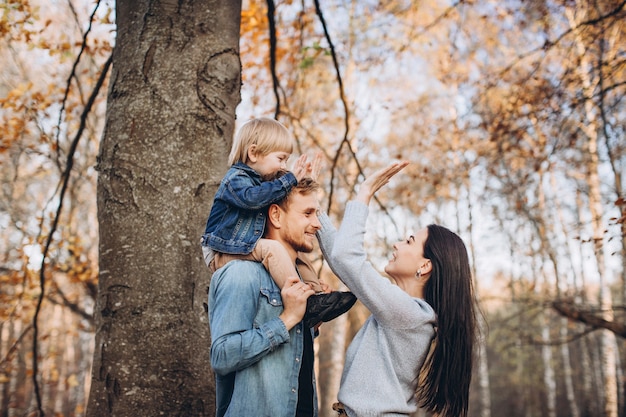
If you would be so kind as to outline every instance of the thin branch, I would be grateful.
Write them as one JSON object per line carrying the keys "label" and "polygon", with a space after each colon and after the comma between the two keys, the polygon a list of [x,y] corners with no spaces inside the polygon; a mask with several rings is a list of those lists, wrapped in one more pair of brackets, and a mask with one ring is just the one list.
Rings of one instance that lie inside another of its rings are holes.
{"label": "thin branch", "polygon": [[341,154],[341,150],[345,143],[358,168],[359,174],[363,175],[363,170],[353,149],[349,141],[349,108],[345,96],[343,82],[334,45],[328,31],[325,19],[318,0],[314,1],[317,16],[319,17],[324,33],[326,39],[328,43],[338,83],[340,97],[344,110],[344,135],[342,140],[337,149],[332,163],[331,170],[330,188],[329,193],[327,212],[330,212],[334,190],[334,185],[335,172],[338,161]]}
{"label": "thin branch", "polygon": [[278,119],[280,112],[280,104],[279,87],[280,89],[279,80],[276,71],[276,36],[275,13],[275,5],[273,0],[267,0],[268,8],[267,14],[269,27],[269,42],[270,50],[269,48],[270,60],[270,69],[273,85],[273,89],[276,101],[275,114],[275,118]]}
{"label": "thin branch", "polygon": [[55,304],[63,306],[67,308],[78,316],[92,324],[94,319],[93,315],[88,313],[77,303],[70,301],[65,294],[57,284],[53,281],[54,289],[60,299],[60,300],[53,298],[51,294],[47,296],[47,300]]}
{"label": "thin branch", "polygon": [[27,334],[32,328],[32,324],[29,324],[11,346],[7,351],[6,355],[0,361],[0,366],[3,365],[8,362],[11,358],[11,356],[15,351],[21,342]]}
{"label": "thin branch", "polygon": [[[327,28],[323,13],[320,6],[319,0],[314,0],[316,11],[322,25],[327,42],[328,42],[333,63],[336,74],[339,90],[340,98],[343,105],[345,117],[344,120],[344,136],[336,152],[331,169],[331,176],[327,210],[330,214],[334,189],[333,184],[335,176],[335,169],[338,163],[342,148],[345,144],[353,159],[357,167],[359,175],[364,175],[362,167],[354,150],[353,150],[349,140],[349,115],[350,117],[349,107],[345,96],[343,82],[335,48]],[[374,196],[374,199],[378,204],[382,211],[388,215],[395,227],[397,227],[386,206],[381,203],[377,196]]]}
{"label": "thin branch", "polygon": [[[464,0],[461,0],[451,5],[447,8],[439,15],[429,23],[423,27],[421,29],[418,33],[413,34],[409,33],[410,34],[406,37],[412,41],[426,34],[434,27],[449,17],[460,5],[464,4]],[[413,42],[407,42],[399,48],[399,52],[405,51]]]}
{"label": "thin branch", "polygon": [[105,80],[112,62],[112,54],[107,60],[104,65],[99,78],[85,107],[82,113],[78,130],[75,136],[68,153],[65,170],[62,176],[62,183],[57,211],[50,231],[47,237],[42,256],[39,281],[40,287],[40,292],[33,318],[33,349],[32,347],[33,374],[32,378],[36,397],[39,416],[43,417],[45,415],[42,407],[40,388],[37,380],[38,372],[38,319],[42,304],[45,297],[45,272],[46,262],[54,234],[57,229],[61,214],[65,195],[68,188],[70,176],[73,166],[73,157],[76,151],[79,141],[86,126],[88,116]]}
{"label": "thin branch", "polygon": [[574,27],[569,28],[558,36],[555,40],[547,40],[541,45],[518,55],[517,60],[507,66],[500,71],[500,76],[501,76],[509,71],[519,62],[525,58],[539,52],[547,50],[556,45],[573,32],[585,26],[592,26],[604,20],[618,15],[626,5],[626,0],[606,14],[594,19],[590,19],[583,22]]}
{"label": "thin branch", "polygon": [[530,336],[525,337],[521,337],[521,344],[513,343],[509,343],[503,346],[503,350],[511,348],[518,348],[520,345],[525,346],[558,346],[570,343],[576,340],[580,339],[589,334],[599,329],[592,327],[583,331],[572,334],[567,337],[549,341],[541,340],[534,338]]}
{"label": "thin branch", "polygon": [[[87,47],[87,38],[92,28],[92,24],[96,13],[99,7],[101,0],[98,0],[90,17],[89,21],[89,25],[83,36],[80,50],[75,60],[69,76],[68,77],[66,83],[66,87],[57,123],[56,138],[56,143],[57,149],[61,150],[59,143],[60,134],[62,118],[65,111],[66,103],[68,98],[72,79],[76,78],[76,71],[82,55]],[[57,164],[60,165],[59,160],[60,152],[57,152]],[[70,9],[75,13],[73,6],[70,1]]]}
{"label": "thin branch", "polygon": [[[324,33],[325,38],[328,42],[338,85],[340,98],[344,109],[344,134],[342,140],[337,149],[332,163],[330,185],[327,211],[330,212],[333,198],[336,168],[344,145],[346,146],[356,165],[358,170],[357,178],[363,175],[363,169],[354,150],[349,142],[350,120],[349,121],[350,113],[344,89],[343,81],[334,44],[328,30],[326,22],[320,5],[319,0],[314,1],[317,16],[320,20]],[[278,118],[280,111],[280,99],[279,95],[280,85],[276,70],[276,37],[275,14],[275,4],[273,0],[267,0],[268,8],[267,16],[269,25],[270,61],[270,69],[273,82],[273,89],[276,100],[275,118]],[[378,204],[382,211],[388,215],[394,225],[396,224],[391,217],[389,211],[386,206],[381,203],[377,196],[373,198]]]}

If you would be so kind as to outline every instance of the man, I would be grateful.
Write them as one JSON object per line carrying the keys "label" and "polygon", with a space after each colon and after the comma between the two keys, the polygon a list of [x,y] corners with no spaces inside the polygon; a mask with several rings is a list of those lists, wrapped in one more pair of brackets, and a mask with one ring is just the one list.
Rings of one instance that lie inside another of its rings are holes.
{"label": "man", "polygon": [[[209,294],[209,320],[212,338],[211,365],[216,374],[216,417],[294,417],[318,415],[313,362],[313,330],[304,326],[302,319],[305,314],[307,299],[315,292],[297,277],[291,277],[281,291],[261,263],[236,260],[216,271],[211,280]],[[285,246],[295,265],[298,251],[307,253],[313,250],[317,232],[321,227],[316,212],[318,205],[317,195],[318,183],[306,178],[295,186],[284,201],[269,206],[265,237],[277,240]]]}

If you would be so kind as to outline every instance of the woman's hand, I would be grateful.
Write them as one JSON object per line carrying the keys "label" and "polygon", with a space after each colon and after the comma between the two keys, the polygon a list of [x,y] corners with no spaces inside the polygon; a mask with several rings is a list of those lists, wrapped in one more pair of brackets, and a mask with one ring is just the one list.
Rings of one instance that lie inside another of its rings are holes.
{"label": "woman's hand", "polygon": [[368,205],[373,195],[383,186],[388,183],[391,178],[409,164],[408,160],[407,161],[396,162],[373,173],[373,174],[363,181],[356,196],[356,200]]}

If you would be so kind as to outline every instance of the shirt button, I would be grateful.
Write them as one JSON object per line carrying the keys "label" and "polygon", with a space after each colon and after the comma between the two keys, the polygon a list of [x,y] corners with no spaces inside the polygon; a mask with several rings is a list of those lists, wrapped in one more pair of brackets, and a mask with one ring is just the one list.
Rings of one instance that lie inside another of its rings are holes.
{"label": "shirt button", "polygon": [[296,332],[297,333],[299,334],[301,332],[300,329],[297,329]]}
{"label": "shirt button", "polygon": [[294,388],[291,389],[292,393],[296,393],[296,389]]}
{"label": "shirt button", "polygon": [[272,299],[272,303],[276,303],[277,300],[276,299]]}
{"label": "shirt button", "polygon": [[298,358],[294,359],[297,361],[295,362],[300,362],[300,359]]}

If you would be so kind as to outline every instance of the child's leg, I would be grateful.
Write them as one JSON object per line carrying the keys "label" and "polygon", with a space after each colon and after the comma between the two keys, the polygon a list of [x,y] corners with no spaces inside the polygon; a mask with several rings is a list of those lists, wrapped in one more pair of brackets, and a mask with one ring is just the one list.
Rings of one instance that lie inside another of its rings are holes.
{"label": "child's leg", "polygon": [[254,250],[250,255],[253,255],[255,260],[262,262],[262,263],[270,274],[277,285],[282,288],[288,277],[298,276],[295,266],[290,257],[287,251],[280,242],[270,239],[261,238],[257,243]]}
{"label": "child's leg", "polygon": [[310,285],[313,290],[317,293],[323,292],[319,279],[306,254],[298,251],[298,256],[296,261],[296,265],[304,282]]}
{"label": "child's leg", "polygon": [[254,250],[249,255],[235,255],[216,252],[211,265],[213,272],[232,260],[253,260],[262,263],[272,277],[275,282],[281,289],[289,276],[298,276],[298,272],[305,283],[309,284],[316,293],[323,292],[317,276],[306,254],[299,252],[297,261],[298,271],[297,271],[285,248],[277,241],[270,239],[261,238],[257,243]]}
{"label": "child's leg", "polygon": [[247,255],[236,255],[221,253],[216,253],[214,259],[212,266],[217,270],[231,260],[251,260],[261,262],[277,284],[281,289],[289,276],[298,276],[295,266],[285,248],[278,241],[262,238],[257,242],[253,251]]}
{"label": "child's leg", "polygon": [[229,262],[235,260],[251,260],[260,262],[260,259],[258,259],[251,254],[246,255],[236,254],[230,254],[219,252],[214,252],[214,256],[212,261],[209,266],[213,272],[227,264]]}

